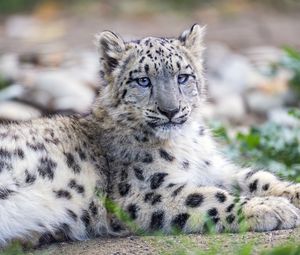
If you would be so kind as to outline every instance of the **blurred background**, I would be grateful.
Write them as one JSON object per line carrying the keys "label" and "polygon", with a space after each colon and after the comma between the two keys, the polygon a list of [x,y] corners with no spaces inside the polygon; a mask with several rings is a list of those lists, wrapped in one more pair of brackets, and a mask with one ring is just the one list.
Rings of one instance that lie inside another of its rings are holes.
{"label": "blurred background", "polygon": [[245,162],[251,160],[265,167],[270,168],[289,178],[300,181],[300,123],[299,119],[300,93],[300,0],[151,0],[59,0],[0,0],[0,121],[24,120],[57,113],[66,114],[77,112],[86,112],[94,100],[98,84],[98,57],[93,43],[94,34],[105,29],[112,30],[120,34],[127,40],[149,35],[156,36],[176,36],[196,22],[207,26],[205,62],[206,76],[209,88],[209,103],[203,112],[218,136],[227,144],[226,151],[233,159],[241,159]]}

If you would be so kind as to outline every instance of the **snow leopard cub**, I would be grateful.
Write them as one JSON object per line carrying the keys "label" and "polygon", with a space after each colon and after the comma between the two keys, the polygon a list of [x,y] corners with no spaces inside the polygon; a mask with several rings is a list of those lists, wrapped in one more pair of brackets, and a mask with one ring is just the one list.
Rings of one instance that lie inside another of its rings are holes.
{"label": "snow leopard cub", "polygon": [[[102,32],[97,37],[100,62],[101,88],[97,99],[87,116],[53,117],[0,126],[0,245],[16,239],[37,244],[64,239],[81,240],[96,236],[114,234],[123,230],[123,226],[114,220],[97,194],[101,194],[112,200],[126,212],[140,229],[148,232],[159,231],[169,233],[176,229],[188,233],[204,233],[207,229],[208,221],[214,225],[216,231],[237,231],[241,221],[246,221],[250,230],[259,231],[293,228],[299,225],[300,185],[281,181],[269,172],[241,169],[227,161],[220,153],[201,117],[201,110],[205,105],[205,85],[202,66],[203,30],[199,25],[194,25],[179,37],[173,39],[150,37],[135,41],[126,42],[117,35],[109,31]],[[238,196],[233,193],[237,186],[240,192]]]}

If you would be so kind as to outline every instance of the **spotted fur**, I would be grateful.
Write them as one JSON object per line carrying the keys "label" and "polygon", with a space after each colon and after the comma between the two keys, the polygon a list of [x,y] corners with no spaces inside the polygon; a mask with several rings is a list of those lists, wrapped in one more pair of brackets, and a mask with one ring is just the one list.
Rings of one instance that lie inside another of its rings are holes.
{"label": "spotted fur", "polygon": [[202,233],[208,230],[209,222],[214,225],[216,231],[237,231],[241,222],[246,221],[251,230],[258,231],[292,228],[299,225],[300,185],[281,181],[268,172],[240,168],[227,161],[219,152],[201,117],[201,110],[205,105],[205,84],[202,71],[203,29],[197,24],[175,39],[149,37],[137,41],[125,42],[117,35],[108,31],[99,34],[97,41],[100,57],[101,86],[98,98],[87,116],[56,117],[0,126],[0,245],[15,239],[42,244],[58,240],[80,240],[100,235],[121,234],[127,231],[123,223],[118,221],[111,209],[105,206],[105,197],[117,204],[141,230],[148,232],[159,231],[170,234],[174,229],[189,233]]}

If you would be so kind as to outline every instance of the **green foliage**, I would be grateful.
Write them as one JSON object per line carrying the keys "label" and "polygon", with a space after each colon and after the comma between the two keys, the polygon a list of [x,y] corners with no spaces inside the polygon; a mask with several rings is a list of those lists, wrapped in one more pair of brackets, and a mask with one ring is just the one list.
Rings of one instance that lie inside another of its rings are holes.
{"label": "green foliage", "polygon": [[300,6],[300,4],[298,0],[251,0],[248,2],[253,1],[251,2],[256,2],[259,4],[282,11],[287,10],[299,10]]}
{"label": "green foliage", "polygon": [[285,56],[282,61],[281,60],[280,66],[282,66],[293,72],[293,76],[290,82],[291,87],[295,90],[299,97],[300,97],[300,52],[290,47],[284,47]]}
{"label": "green foliage", "polygon": [[[285,178],[295,181],[300,182],[300,127],[287,127],[272,123],[265,123],[264,125],[257,127],[252,127],[248,132],[244,133],[238,132],[233,138],[229,138],[225,128],[221,126],[215,126],[215,134],[220,137],[226,143],[225,152],[232,159],[243,165],[254,165],[259,168],[270,170]],[[300,111],[295,109],[290,111],[293,116],[300,117]]]}
{"label": "green foliage", "polygon": [[12,243],[3,251],[1,252],[0,250],[0,255],[25,255],[21,246],[18,242],[14,242]]}
{"label": "green foliage", "polygon": [[[212,8],[223,8],[228,5],[235,6],[236,2],[233,0],[224,1],[224,0],[167,0],[164,1],[158,0],[149,1],[145,0],[124,0],[122,1],[116,0],[49,0],[2,0],[0,3],[0,13],[9,14],[17,12],[31,11],[35,9],[38,5],[45,3],[51,3],[60,4],[64,9],[71,8],[77,5],[87,5],[91,3],[103,3],[106,5],[110,4],[114,7],[118,7],[121,1],[123,5],[138,6],[145,5],[145,10],[154,8],[157,11],[168,10],[172,10],[176,11],[180,14],[187,11],[190,12],[195,10],[195,9],[208,7]],[[296,10],[300,8],[300,4],[298,0],[242,0],[241,2],[248,4],[253,4],[255,2],[268,8],[283,10]]]}
{"label": "green foliage", "polygon": [[141,234],[140,235],[144,234],[144,231],[138,227],[138,226],[131,218],[129,214],[121,208],[122,207],[115,202],[107,197],[101,196],[98,195],[98,196],[103,203],[108,213],[114,216],[121,222],[131,231],[137,234]]}
{"label": "green foliage", "polygon": [[170,9],[182,12],[183,11],[190,11],[198,7],[202,7],[206,5],[212,5],[212,4],[220,2],[221,1],[215,0],[209,0],[211,1],[205,0],[184,0],[186,1],[178,0],[167,0],[163,1],[159,0],[155,0],[155,4],[161,9],[164,7],[168,9],[169,10]]}
{"label": "green foliage", "polygon": [[0,74],[0,90],[7,87],[8,86],[9,86],[8,80],[7,82],[4,78],[2,78]]}
{"label": "green foliage", "polygon": [[[182,247],[175,251],[172,251],[172,253],[162,253],[166,255],[168,254],[185,255],[216,255],[225,254],[222,250],[222,244],[217,242],[211,245],[210,245],[208,249],[203,250],[198,248],[186,249],[182,248]],[[255,252],[255,254],[264,255],[299,255],[300,253],[300,245],[290,244],[288,245],[283,245],[277,246],[271,249],[266,250],[259,252]],[[249,255],[254,254],[254,250],[255,246],[251,243],[247,244],[241,245],[236,245],[232,248],[232,252],[230,252],[231,255]],[[189,244],[184,247],[191,247],[190,244]],[[183,245],[185,244],[180,244]]]}
{"label": "green foliage", "polygon": [[261,255],[299,255],[300,253],[300,245],[295,246],[296,245],[289,245],[285,245],[276,247],[270,250],[262,252]]}
{"label": "green foliage", "polygon": [[0,1],[0,13],[5,13],[7,14],[15,12],[26,11],[32,10],[40,1],[38,0],[4,0]]}
{"label": "green foliage", "polygon": [[300,120],[300,109],[292,108],[294,109],[290,109],[289,112],[290,115]]}

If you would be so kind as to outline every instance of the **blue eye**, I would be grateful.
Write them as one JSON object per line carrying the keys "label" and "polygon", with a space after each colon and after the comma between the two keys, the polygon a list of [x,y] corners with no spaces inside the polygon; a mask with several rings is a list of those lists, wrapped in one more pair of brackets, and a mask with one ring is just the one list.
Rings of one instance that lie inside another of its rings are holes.
{"label": "blue eye", "polygon": [[151,84],[151,82],[149,78],[147,77],[144,77],[136,79],[136,83],[137,82],[139,86],[144,87],[149,87]]}
{"label": "blue eye", "polygon": [[177,78],[178,84],[185,84],[188,80],[190,75],[186,74],[179,74]]}

